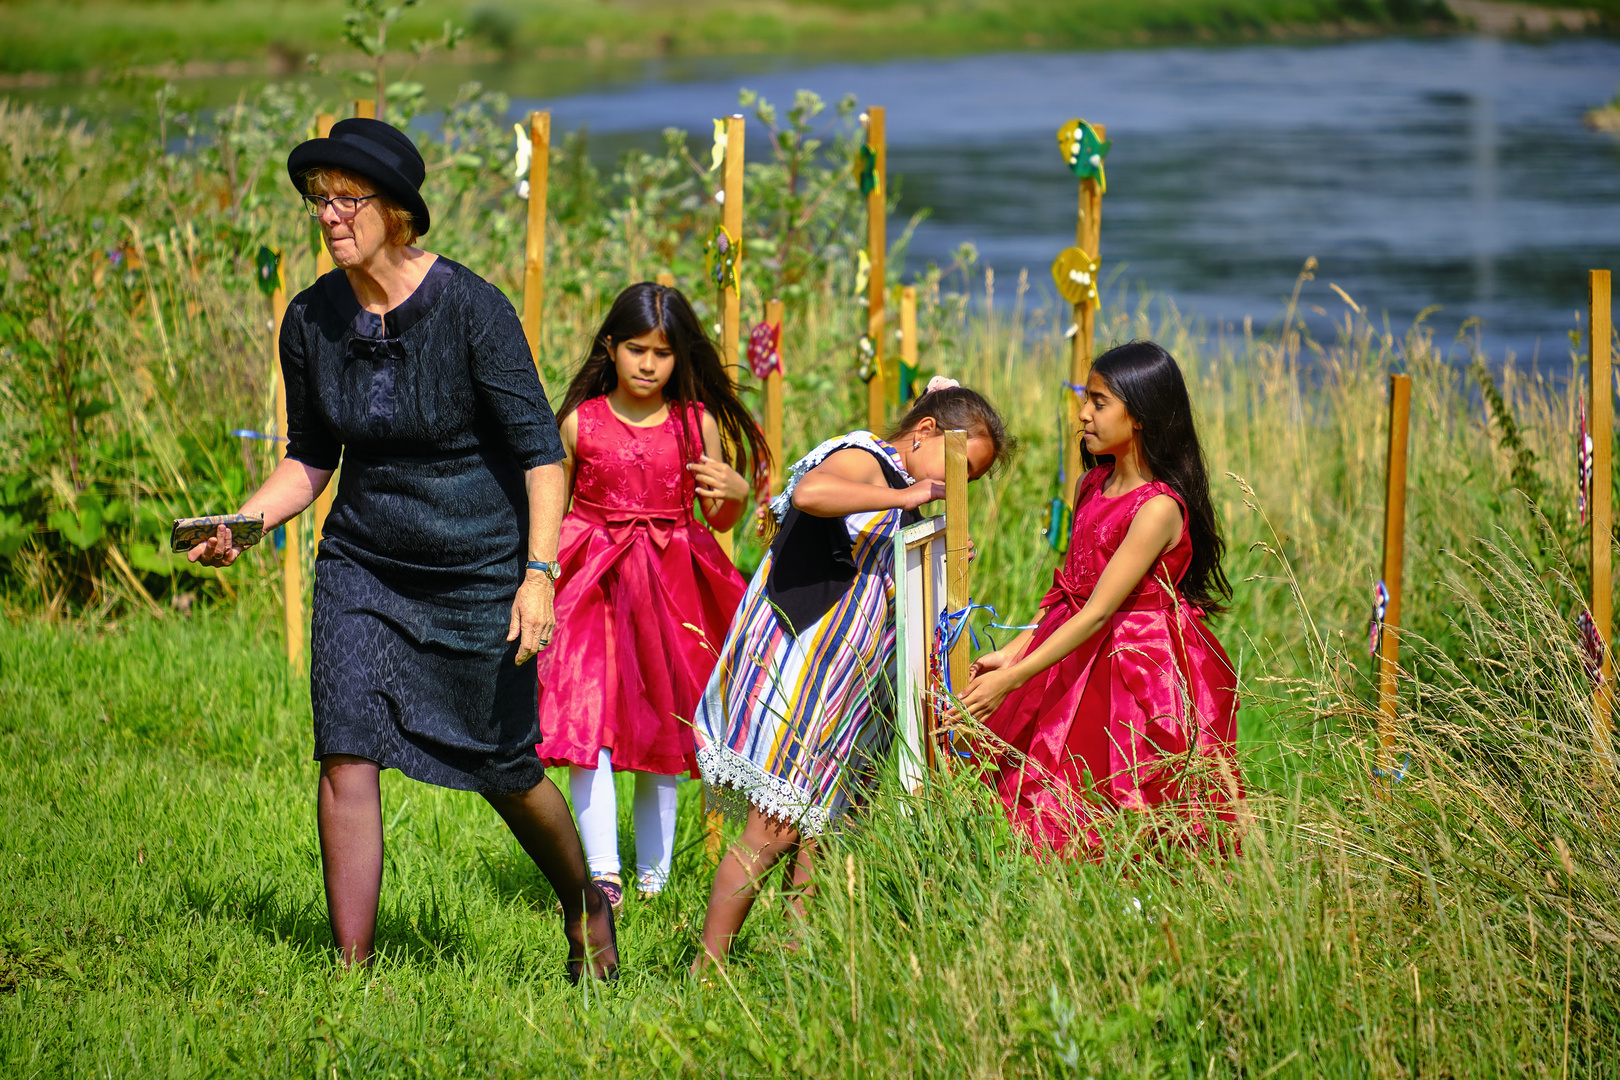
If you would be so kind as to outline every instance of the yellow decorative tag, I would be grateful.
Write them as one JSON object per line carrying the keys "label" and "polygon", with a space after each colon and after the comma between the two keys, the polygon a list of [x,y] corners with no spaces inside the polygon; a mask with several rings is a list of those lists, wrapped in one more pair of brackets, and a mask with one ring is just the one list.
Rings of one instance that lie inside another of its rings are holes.
{"label": "yellow decorative tag", "polygon": [[1078,247],[1068,247],[1061,252],[1052,265],[1052,274],[1058,293],[1066,300],[1073,304],[1087,303],[1094,307],[1099,305],[1097,286],[1099,263]]}
{"label": "yellow decorative tag", "polygon": [[717,170],[724,160],[727,147],[727,140],[726,121],[722,119],[716,119],[712,122],[714,126],[713,143],[711,150],[711,163],[710,172]]}

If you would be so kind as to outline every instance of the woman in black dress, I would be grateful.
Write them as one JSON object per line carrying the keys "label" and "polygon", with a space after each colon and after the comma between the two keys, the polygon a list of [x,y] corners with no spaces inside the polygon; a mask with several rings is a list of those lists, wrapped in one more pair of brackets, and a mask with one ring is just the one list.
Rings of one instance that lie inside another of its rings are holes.
{"label": "woman in black dress", "polygon": [[[614,974],[617,960],[610,904],[590,880],[572,814],[538,759],[536,653],[547,645],[554,626],[553,590],[565,488],[559,434],[516,315],[502,293],[466,268],[412,246],[431,221],[419,190],[425,165],[409,137],[379,120],[350,119],[292,151],[288,172],[320,226],[337,268],[297,296],[287,308],[279,343],[288,404],[287,457],[241,508],[275,527],[303,511],[344,466],[317,557],[312,625],[312,695],[321,851],[333,935],[346,963],[365,963],[371,957],[381,884],[383,842],[378,773],[388,767],[438,786],[477,791],[500,813],[563,903],[571,977]],[[225,528],[190,552],[192,560],[226,567],[241,551]]]}

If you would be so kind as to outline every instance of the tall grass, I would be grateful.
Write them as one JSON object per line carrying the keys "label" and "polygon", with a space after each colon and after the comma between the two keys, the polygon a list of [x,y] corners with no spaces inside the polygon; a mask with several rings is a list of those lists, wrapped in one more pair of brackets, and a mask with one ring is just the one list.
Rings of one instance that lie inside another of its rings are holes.
{"label": "tall grass", "polygon": [[[0,866],[0,1051],[11,1074],[629,1075],[1204,1076],[1616,1075],[1620,1019],[1620,874],[1613,763],[1594,758],[1590,691],[1571,629],[1586,575],[1571,486],[1575,406],[1564,377],[1487,363],[1494,396],[1480,394],[1463,369],[1470,347],[1380,329],[1346,298],[1333,340],[1318,340],[1291,314],[1275,327],[1202,326],[1163,297],[1112,291],[1101,316],[1100,344],[1151,335],[1179,357],[1194,393],[1238,596],[1217,630],[1240,668],[1246,800],[1239,857],[1170,847],[1152,821],[1120,820],[1102,861],[1063,865],[1030,859],[973,777],[947,774],[915,802],[885,785],[873,806],[825,849],[807,923],[795,926],[769,891],[718,987],[686,981],[707,884],[693,784],[685,786],[672,891],[623,920],[626,977],[617,987],[565,988],[547,888],[486,808],[471,797],[386,778],[388,856],[377,969],[335,978],[324,924],[307,755],[308,692],[277,655],[274,561],[260,557],[218,584],[117,566],[110,553],[155,541],[117,502],[214,509],[245,486],[250,463],[222,432],[264,412],[268,348],[247,267],[264,237],[294,252],[300,227],[243,150],[228,206],[205,210],[224,157],[156,158],[137,143],[23,110],[0,110],[0,193],[73,244],[48,267],[11,217],[0,243],[9,266],[44,267],[57,282],[6,288],[7,343],[81,360],[99,410],[86,417],[21,377],[14,350],[0,379],[0,477],[26,534],[7,564],[9,619],[0,630]],[[964,255],[955,266],[922,271],[925,363],[987,391],[1027,446],[1011,471],[974,487],[975,596],[1022,622],[1057,561],[1041,536],[1055,481],[1067,321],[1030,277],[999,278]],[[692,244],[712,211],[675,138],[667,155],[634,157],[602,181],[574,147],[553,164],[560,194],[545,371],[555,386],[621,282],[669,266],[693,281]],[[852,342],[865,324],[850,283],[849,232],[830,193],[811,261],[792,279],[780,254],[757,251],[744,303],[788,293],[789,454],[860,421]],[[1397,783],[1373,778],[1365,634],[1381,521],[1387,373],[1414,377]],[[516,197],[498,189],[497,104],[469,93],[462,145],[485,162],[438,171],[436,246],[511,289],[517,269]],[[243,148],[287,135],[313,103],[286,94],[229,119]],[[89,304],[83,352],[62,351],[61,328],[21,303]],[[795,197],[770,164],[750,175],[766,208]],[[198,214],[156,231],[141,222],[167,196]],[[86,545],[85,492],[100,492],[106,534]],[[78,438],[80,483],[59,449]],[[1307,267],[1295,297],[1326,292]]]}

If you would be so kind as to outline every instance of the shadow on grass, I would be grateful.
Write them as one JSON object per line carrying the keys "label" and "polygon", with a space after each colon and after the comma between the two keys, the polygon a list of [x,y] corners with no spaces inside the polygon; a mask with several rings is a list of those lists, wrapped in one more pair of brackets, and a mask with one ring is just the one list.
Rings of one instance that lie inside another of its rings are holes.
{"label": "shadow on grass", "polygon": [[[326,913],[324,896],[318,891],[293,896],[287,885],[270,879],[250,881],[240,877],[226,882],[184,881],[180,886],[188,912],[202,919],[236,923],[250,928],[254,934],[270,943],[291,947],[302,959],[335,958],[335,948]],[[424,895],[390,898],[385,888],[378,916],[375,944],[378,953],[400,963],[464,964],[474,957],[472,937],[466,910],[442,903],[437,887],[430,887]],[[513,895],[532,903],[533,888]],[[546,908],[552,907],[550,889],[546,889]]]}

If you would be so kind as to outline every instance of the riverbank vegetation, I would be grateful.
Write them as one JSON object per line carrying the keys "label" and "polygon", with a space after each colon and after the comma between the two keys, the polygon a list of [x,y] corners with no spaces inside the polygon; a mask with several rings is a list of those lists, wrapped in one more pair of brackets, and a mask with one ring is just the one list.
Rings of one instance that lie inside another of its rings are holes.
{"label": "riverbank vegetation", "polygon": [[[260,246],[280,249],[293,290],[312,279],[311,234],[279,165],[322,104],[297,88],[277,87],[207,121],[169,86],[149,112],[116,127],[0,104],[0,806],[0,1057],[12,1075],[450,1075],[595,1072],[627,1076],[1614,1076],[1620,1068],[1620,803],[1611,766],[1593,759],[1590,692],[1573,628],[1586,568],[1572,486],[1576,405],[1565,379],[1483,356],[1415,325],[1395,334],[1305,270],[1295,301],[1333,303],[1343,321],[1322,341],[1291,314],[1274,326],[1204,326],[1117,280],[1107,287],[1098,343],[1154,335],[1182,360],[1196,399],[1238,596],[1217,630],[1240,668],[1242,753],[1250,788],[1240,857],[1217,860],[1125,821],[1099,863],[1043,865],[1023,852],[970,776],[949,776],[914,804],[887,788],[849,833],[828,843],[808,924],[788,924],[773,892],[717,988],[687,981],[707,884],[694,786],[685,784],[674,886],[622,922],[627,974],[615,988],[565,987],[548,890],[481,802],[392,777],[384,783],[388,854],[377,969],[333,977],[312,821],[307,683],[280,655],[277,562],[262,548],[229,573],[199,572],[163,551],[169,516],[230,510],[270,464],[267,444],[230,433],[270,428],[268,307],[254,280]],[[771,295],[785,299],[789,457],[865,416],[857,368],[859,200],[849,169],[859,105],[804,94],[792,103],[744,102],[778,132],[776,157],[748,165],[743,302],[750,323]],[[1013,623],[1028,619],[1057,559],[1043,537],[1059,459],[1056,425],[1070,324],[1041,271],[992,273],[965,247],[952,265],[894,270],[919,286],[923,366],[983,389],[1004,408],[1026,451],[1007,474],[974,486],[975,596]],[[559,387],[621,285],[668,269],[705,306],[700,241],[718,215],[697,146],[673,132],[663,153],[633,152],[598,174],[578,136],[560,140],[553,163],[544,379]],[[435,223],[428,244],[518,295],[524,239],[504,100],[466,87],[425,149]],[[1381,519],[1386,374],[1414,377],[1398,782],[1372,777],[1365,634]]]}
{"label": "riverbank vegetation", "polygon": [[[1442,0],[1019,0],[926,0],[801,0],[768,6],[729,0],[575,3],[564,0],[420,0],[399,22],[392,46],[403,57],[411,40],[437,38],[447,18],[469,28],[468,52],[484,60],[584,59],[593,60],[766,52],[851,58],[1030,48],[1055,49],[1092,48],[1181,40],[1237,40],[1287,34],[1358,33],[1454,26],[1456,21]],[[283,0],[275,4],[217,0],[10,0],[0,4],[0,72],[115,72],[132,65],[195,64],[194,71],[235,70],[234,62],[285,73],[302,67],[310,53],[323,51],[345,6],[342,0]]]}

